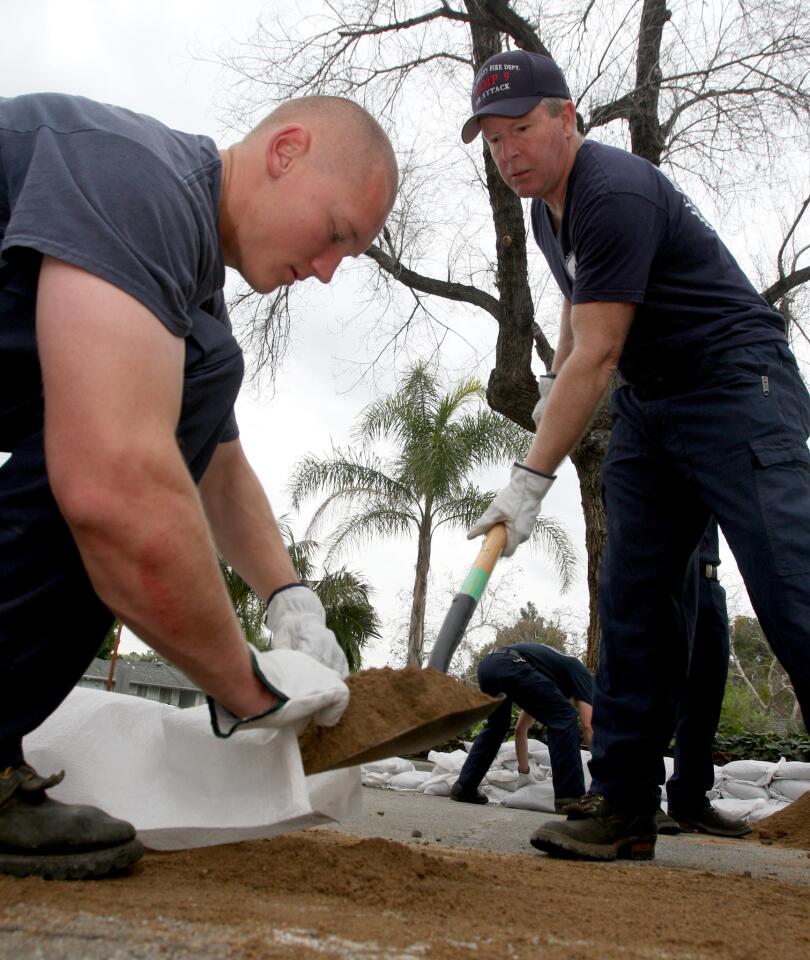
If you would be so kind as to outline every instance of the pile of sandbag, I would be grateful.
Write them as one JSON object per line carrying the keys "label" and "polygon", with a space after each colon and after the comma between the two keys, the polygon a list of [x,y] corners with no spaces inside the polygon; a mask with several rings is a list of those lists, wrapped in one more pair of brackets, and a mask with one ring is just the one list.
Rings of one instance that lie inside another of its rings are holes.
{"label": "pile of sandbag", "polygon": [[782,759],[778,763],[756,760],[744,760],[732,761],[719,768],[715,768],[716,776],[714,791],[718,799],[712,801],[718,808],[753,822],[775,813],[791,802],[798,799],[810,790],[810,763]]}
{"label": "pile of sandbag", "polygon": [[[768,816],[810,791],[810,763],[781,760],[777,763],[754,760],[733,761],[715,769],[715,783],[708,795],[718,809],[752,822]],[[554,812],[554,797],[548,749],[540,740],[529,740],[529,750],[531,783],[519,787],[514,741],[504,742],[480,786],[491,802],[514,808]],[[364,765],[361,771],[363,785],[389,789],[416,792],[447,797],[465,761],[471,744],[465,743],[465,748],[446,753],[431,751],[427,757],[432,769],[418,769],[409,759],[393,758]],[[586,790],[591,780],[588,764],[590,753],[581,751]],[[666,779],[672,775],[675,763],[670,756],[664,759]],[[666,787],[662,784],[662,805],[666,810]]]}

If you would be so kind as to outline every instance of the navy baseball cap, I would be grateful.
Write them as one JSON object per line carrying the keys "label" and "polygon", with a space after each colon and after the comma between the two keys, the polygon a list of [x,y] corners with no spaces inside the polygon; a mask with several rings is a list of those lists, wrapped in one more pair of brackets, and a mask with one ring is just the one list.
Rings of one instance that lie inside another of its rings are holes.
{"label": "navy baseball cap", "polygon": [[471,143],[480,131],[479,118],[488,115],[515,117],[523,116],[531,110],[545,97],[571,99],[563,73],[552,59],[543,55],[523,50],[501,52],[487,59],[475,77],[472,95],[472,115],[463,126],[461,136],[464,143]]}

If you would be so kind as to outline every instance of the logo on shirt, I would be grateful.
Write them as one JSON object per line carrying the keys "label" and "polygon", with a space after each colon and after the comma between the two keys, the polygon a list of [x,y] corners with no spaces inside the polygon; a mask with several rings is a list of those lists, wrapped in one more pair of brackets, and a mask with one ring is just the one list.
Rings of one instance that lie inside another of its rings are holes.
{"label": "logo on shirt", "polygon": [[574,253],[572,250],[565,259],[565,267],[568,274],[572,281],[575,281],[576,267],[576,258]]}

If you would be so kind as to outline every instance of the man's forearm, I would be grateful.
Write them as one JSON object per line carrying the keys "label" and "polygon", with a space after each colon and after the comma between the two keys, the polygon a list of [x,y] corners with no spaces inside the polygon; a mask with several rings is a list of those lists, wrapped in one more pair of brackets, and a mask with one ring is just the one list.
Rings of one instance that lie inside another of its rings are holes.
{"label": "man's forearm", "polygon": [[557,347],[555,351],[552,367],[552,373],[559,373],[560,370],[572,351],[574,343],[571,325],[571,303],[564,298],[561,316],[560,328]]}
{"label": "man's forearm", "polygon": [[574,448],[591,422],[610,383],[612,368],[605,365],[594,365],[588,357],[581,357],[574,350],[561,368],[547,401],[539,428],[524,463],[531,469],[550,476],[554,474],[562,461]]}
{"label": "man's forearm", "polygon": [[237,440],[219,446],[200,485],[200,491],[204,507],[219,553],[239,574],[265,602],[277,588],[299,580],[261,483],[246,459]]}
{"label": "man's forearm", "polygon": [[177,451],[152,459],[133,456],[133,463],[118,476],[98,468],[95,479],[97,493],[90,506],[80,510],[72,503],[66,515],[94,588],[110,609],[142,639],[192,678],[197,684],[235,714],[246,716],[266,710],[275,700],[254,676],[248,649],[223,583],[201,505],[192,481]]}

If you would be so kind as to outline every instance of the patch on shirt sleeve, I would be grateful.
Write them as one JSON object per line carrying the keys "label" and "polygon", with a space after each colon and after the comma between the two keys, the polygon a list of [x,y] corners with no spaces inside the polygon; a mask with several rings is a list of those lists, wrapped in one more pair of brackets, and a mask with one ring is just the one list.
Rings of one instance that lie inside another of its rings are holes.
{"label": "patch on shirt sleeve", "polygon": [[565,268],[571,280],[574,281],[576,273],[576,258],[574,253],[572,250],[567,256],[565,260]]}

